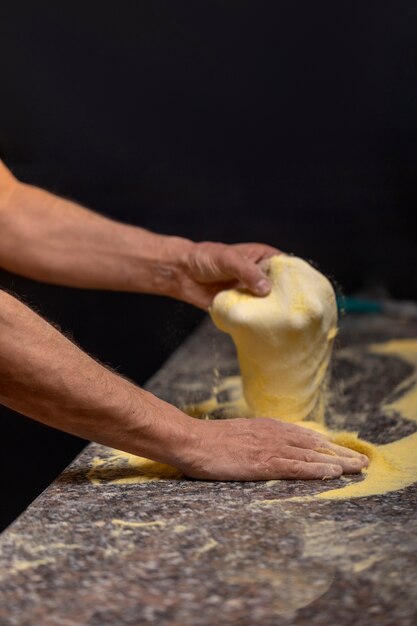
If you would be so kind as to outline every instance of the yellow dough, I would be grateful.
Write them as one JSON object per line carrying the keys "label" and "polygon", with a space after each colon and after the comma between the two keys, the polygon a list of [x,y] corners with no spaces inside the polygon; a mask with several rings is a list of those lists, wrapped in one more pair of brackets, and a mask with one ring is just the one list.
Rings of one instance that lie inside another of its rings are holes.
{"label": "yellow dough", "polygon": [[242,377],[244,396],[252,415],[274,417],[293,422],[305,419],[318,405],[331,355],[332,346],[337,330],[337,309],[334,291],[328,279],[301,258],[284,255],[270,258],[268,272],[272,285],[271,293],[263,298],[257,297],[244,290],[234,289],[221,292],[216,296],[210,311],[211,317],[218,328],[230,334],[236,346]]}

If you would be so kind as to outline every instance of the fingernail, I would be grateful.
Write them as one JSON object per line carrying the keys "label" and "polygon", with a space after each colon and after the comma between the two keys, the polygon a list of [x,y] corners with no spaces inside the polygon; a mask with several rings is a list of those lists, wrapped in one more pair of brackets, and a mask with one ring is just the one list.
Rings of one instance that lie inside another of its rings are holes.
{"label": "fingernail", "polygon": [[262,295],[260,296],[267,295],[270,291],[270,283],[266,279],[262,279],[256,284],[255,289],[257,294]]}

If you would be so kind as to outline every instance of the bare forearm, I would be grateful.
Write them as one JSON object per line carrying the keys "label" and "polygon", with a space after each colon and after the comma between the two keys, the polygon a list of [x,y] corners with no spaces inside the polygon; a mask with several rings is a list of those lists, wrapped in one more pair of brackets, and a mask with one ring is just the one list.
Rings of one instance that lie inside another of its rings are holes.
{"label": "bare forearm", "polygon": [[229,245],[213,242],[193,242],[184,238],[159,235],[140,228],[113,221],[38,188],[18,182],[0,160],[0,267],[42,281],[83,288],[152,293],[173,297],[204,309],[208,308],[219,291],[231,285],[241,285],[260,297],[270,292],[270,282],[260,263],[280,251],[266,244],[248,243]]}
{"label": "bare forearm", "polygon": [[0,197],[0,265],[6,269],[38,280],[75,287],[152,293],[175,296],[179,289],[185,256],[193,246],[192,242],[182,238],[162,236],[140,228],[113,221],[86,209],[73,202],[65,200],[36,187],[10,180],[10,189]]}
{"label": "bare forearm", "polygon": [[[88,439],[177,467],[190,476],[226,480],[261,480],[275,478],[319,478],[359,472],[367,463],[366,457],[331,443],[322,436],[291,424],[285,424],[265,418],[249,420],[225,420],[220,423],[194,419],[109,371],[82,352],[55,329],[15,299],[0,291],[0,402],[26,415],[46,424]],[[320,453],[324,448],[329,448],[329,454]]]}
{"label": "bare forearm", "polygon": [[158,399],[102,366],[80,350],[54,328],[17,300],[0,290],[0,402],[13,409],[46,424],[76,435],[156,460],[176,465],[178,461],[186,456],[186,450],[190,448],[193,420],[174,407]]}

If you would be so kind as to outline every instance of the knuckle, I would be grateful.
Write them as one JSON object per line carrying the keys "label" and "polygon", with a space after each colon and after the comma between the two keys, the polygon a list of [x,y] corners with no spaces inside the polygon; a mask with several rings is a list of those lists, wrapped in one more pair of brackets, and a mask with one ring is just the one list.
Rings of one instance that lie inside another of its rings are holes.
{"label": "knuckle", "polygon": [[301,459],[305,462],[309,463],[314,462],[315,458],[314,460],[315,455],[313,451],[305,451],[302,456],[303,458]]}
{"label": "knuckle", "polygon": [[315,435],[314,435],[310,437],[310,443],[312,447],[323,447],[323,445],[325,442],[325,440],[319,436]]}
{"label": "knuckle", "polygon": [[272,472],[272,464],[270,460],[271,459],[263,458],[258,458],[254,460],[254,464],[257,474],[263,476],[267,476],[271,474]]}
{"label": "knuckle", "polygon": [[296,479],[301,478],[306,474],[302,465],[299,461],[295,461],[292,465],[291,470],[292,477]]}

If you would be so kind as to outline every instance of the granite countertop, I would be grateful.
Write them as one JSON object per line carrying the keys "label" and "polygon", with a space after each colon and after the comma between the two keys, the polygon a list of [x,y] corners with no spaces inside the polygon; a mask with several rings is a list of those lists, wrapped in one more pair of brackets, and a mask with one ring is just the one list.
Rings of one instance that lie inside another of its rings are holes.
{"label": "granite countertop", "polygon": [[[290,496],[313,494],[330,488],[327,481],[274,481],[259,483],[228,483],[175,479],[136,482],[131,469],[113,458],[110,450],[91,443],[62,474],[0,537],[0,626],[109,626],[149,624],[176,626],[224,624],[275,626],[346,626],[410,626],[417,623],[417,484],[383,495],[348,500],[297,502],[287,500]],[[348,426],[375,443],[386,443],[417,431],[417,422],[384,413],[383,405],[411,375],[412,365],[398,358],[370,353],[365,346],[392,338],[417,337],[417,324],[379,316],[354,316],[344,319],[333,366],[333,393],[327,418],[335,426]],[[206,321],[146,386],[151,392],[180,406],[207,398],[216,377],[237,373],[236,359],[230,340]],[[332,482],[332,488],[363,477],[344,478]],[[100,466],[100,479],[92,480],[92,467]]]}

